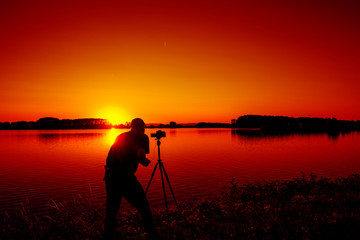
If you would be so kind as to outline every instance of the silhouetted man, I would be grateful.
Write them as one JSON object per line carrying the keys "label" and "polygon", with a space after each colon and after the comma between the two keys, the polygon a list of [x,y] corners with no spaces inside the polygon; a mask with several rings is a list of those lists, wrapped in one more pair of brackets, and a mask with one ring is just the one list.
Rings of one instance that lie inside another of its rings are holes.
{"label": "silhouetted man", "polygon": [[144,191],[141,185],[138,181],[135,175],[139,163],[145,166],[148,166],[150,162],[146,157],[149,152],[149,139],[145,133],[145,124],[143,120],[139,118],[134,118],[131,123],[131,130],[121,134],[117,137],[108,154],[106,161],[105,171],[106,199],[106,209],[105,226],[104,239],[112,239],[116,222],[116,216],[120,207],[122,196],[138,210],[142,217],[144,224],[144,228],[148,235],[152,239],[157,239],[157,233],[153,225],[152,216],[148,202]]}

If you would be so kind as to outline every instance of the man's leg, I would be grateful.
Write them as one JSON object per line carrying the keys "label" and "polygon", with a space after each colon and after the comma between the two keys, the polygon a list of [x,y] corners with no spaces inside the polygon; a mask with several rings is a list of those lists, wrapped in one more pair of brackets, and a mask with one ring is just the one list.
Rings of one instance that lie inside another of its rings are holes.
{"label": "man's leg", "polygon": [[118,185],[113,182],[113,181],[106,180],[105,182],[107,195],[106,193],[106,212],[104,228],[104,239],[108,240],[113,238],[114,231],[116,223],[116,217],[120,207],[121,201],[122,196],[119,190],[116,186]]}
{"label": "man's leg", "polygon": [[124,191],[124,196],[126,200],[136,208],[139,212],[143,220],[144,224],[144,228],[145,230],[152,239],[158,239],[158,235],[156,230],[153,224],[153,220],[151,211],[149,205],[149,204],[144,191],[141,185],[137,180],[138,179],[134,178],[129,185],[129,187],[125,193]]}

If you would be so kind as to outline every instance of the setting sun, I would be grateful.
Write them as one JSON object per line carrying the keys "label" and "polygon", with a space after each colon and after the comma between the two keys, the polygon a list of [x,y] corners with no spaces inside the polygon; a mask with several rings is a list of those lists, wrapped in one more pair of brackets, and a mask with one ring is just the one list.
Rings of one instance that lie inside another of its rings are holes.
{"label": "setting sun", "polygon": [[103,118],[108,120],[110,124],[115,125],[121,124],[125,124],[127,122],[131,121],[131,119],[129,115],[123,110],[115,107],[109,107],[101,110],[97,115],[99,118]]}

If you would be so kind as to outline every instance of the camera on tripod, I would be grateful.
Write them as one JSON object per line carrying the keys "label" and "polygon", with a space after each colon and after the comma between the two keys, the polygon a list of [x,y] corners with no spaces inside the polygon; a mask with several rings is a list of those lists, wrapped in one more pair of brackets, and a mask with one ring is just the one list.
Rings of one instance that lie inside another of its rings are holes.
{"label": "camera on tripod", "polygon": [[158,160],[155,166],[152,174],[146,189],[145,193],[146,195],[148,191],[153,178],[157,168],[159,168],[161,175],[161,179],[164,196],[165,203],[167,214],[168,216],[169,214],[168,209],[168,205],[166,195],[165,184],[165,180],[167,182],[174,200],[176,205],[178,208],[179,209],[174,193],[170,184],[169,178],[165,170],[164,164],[163,163],[160,157],[160,147],[161,141],[160,143],[160,138],[165,137],[166,135],[164,131],[159,130],[155,133],[151,133],[151,137],[154,137],[157,142],[158,152]]}
{"label": "camera on tripod", "polygon": [[157,139],[161,139],[162,137],[166,137],[166,133],[163,131],[159,130],[155,133],[151,133],[151,137],[155,137]]}

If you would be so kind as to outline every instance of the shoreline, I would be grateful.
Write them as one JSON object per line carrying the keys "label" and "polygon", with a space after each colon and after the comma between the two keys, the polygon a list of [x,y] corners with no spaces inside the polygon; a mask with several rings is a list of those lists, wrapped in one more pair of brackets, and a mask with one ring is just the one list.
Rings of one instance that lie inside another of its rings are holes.
{"label": "shoreline", "polygon": [[[180,203],[180,212],[175,208],[171,209],[168,217],[164,208],[153,209],[154,223],[163,239],[307,239],[358,239],[360,235],[360,175],[356,174],[341,178],[320,178],[312,174],[311,175],[294,178],[290,180],[274,181],[264,181],[241,185],[234,181],[225,186],[222,194],[211,200],[203,199]],[[104,206],[100,204],[95,204],[92,198],[83,198],[68,204],[52,202],[49,206],[49,213],[42,216],[28,216],[25,209],[14,218],[5,219],[0,235],[0,239],[101,239],[103,230]],[[115,235],[131,239],[146,239],[143,231],[140,217],[131,210],[118,215],[118,227]]]}
{"label": "shoreline", "polygon": [[[180,128],[228,128],[233,129],[237,128],[248,129],[259,129],[266,134],[274,134],[308,133],[318,133],[322,132],[327,133],[330,135],[336,135],[342,133],[347,133],[353,131],[360,131],[360,120],[338,120],[334,118],[295,117],[260,115],[244,115],[231,120],[231,123],[211,122],[183,123],[179,124],[173,121],[167,124],[161,123],[151,123],[147,124],[147,128],[167,128],[171,129]],[[111,124],[108,120],[99,118],[65,119],[61,119],[52,117],[44,117],[34,121],[26,122],[28,121],[8,122],[0,122],[0,129],[5,130],[50,129],[108,129],[115,128],[126,129],[130,128],[130,122],[123,124]]]}

